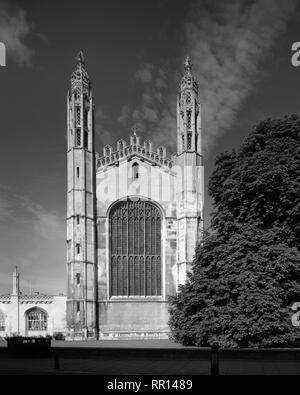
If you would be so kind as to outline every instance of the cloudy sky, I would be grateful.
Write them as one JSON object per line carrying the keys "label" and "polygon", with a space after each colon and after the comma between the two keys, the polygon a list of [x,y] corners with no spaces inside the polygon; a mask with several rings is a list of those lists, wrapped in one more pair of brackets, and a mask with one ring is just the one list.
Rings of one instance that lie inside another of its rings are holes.
{"label": "cloudy sky", "polygon": [[[24,291],[65,292],[66,152],[66,97],[70,75],[75,66],[74,58],[80,49],[84,51],[96,102],[97,151],[101,152],[103,144],[112,143],[122,137],[126,139],[132,126],[137,125],[145,138],[150,137],[158,144],[165,143],[170,154],[176,151],[176,91],[186,54],[191,56],[200,87],[200,97],[203,107],[204,150],[207,182],[218,153],[237,147],[255,124],[266,117],[300,112],[300,69],[291,66],[291,48],[293,43],[300,40],[300,10],[297,0],[89,0],[82,1],[49,0],[0,1],[0,41],[7,46],[7,67],[0,67],[0,108],[1,130],[0,157],[0,293],[11,291],[11,274],[16,264],[22,273],[22,287]],[[209,225],[209,215],[212,209],[210,199],[206,196],[205,221]]]}

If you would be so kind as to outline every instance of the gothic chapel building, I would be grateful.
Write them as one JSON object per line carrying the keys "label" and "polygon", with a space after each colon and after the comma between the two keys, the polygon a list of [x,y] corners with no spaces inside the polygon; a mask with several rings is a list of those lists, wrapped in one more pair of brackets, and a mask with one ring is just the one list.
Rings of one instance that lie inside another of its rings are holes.
{"label": "gothic chapel building", "polygon": [[184,72],[178,91],[177,114],[177,128],[174,132],[174,137],[177,141],[177,153],[169,157],[164,147],[155,147],[155,142],[148,140],[142,142],[135,129],[128,141],[121,140],[116,142],[116,146],[105,146],[101,156],[95,150],[94,111],[95,107],[93,94],[83,55],[80,53],[77,59],[77,66],[71,77],[71,87],[67,98],[68,116],[68,153],[67,252],[67,339],[97,338],[101,339],[126,338],[166,338],[169,332],[167,298],[177,292],[178,285],[184,283],[192,262],[196,246],[202,237],[203,225],[203,196],[204,170],[201,146],[201,106],[199,102],[197,82],[193,74],[190,59],[186,59]]}

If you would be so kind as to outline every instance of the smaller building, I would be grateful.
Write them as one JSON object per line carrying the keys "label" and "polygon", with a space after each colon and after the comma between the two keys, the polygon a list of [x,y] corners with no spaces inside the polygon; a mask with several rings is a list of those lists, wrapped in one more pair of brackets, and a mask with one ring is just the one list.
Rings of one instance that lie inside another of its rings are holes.
{"label": "smaller building", "polygon": [[13,287],[12,294],[4,295],[0,295],[0,338],[20,335],[19,336],[41,337],[52,336],[57,333],[65,334],[66,322],[66,296],[62,295],[56,296],[42,294],[38,293],[30,294],[21,294],[19,286],[19,273],[16,267],[13,276]]}

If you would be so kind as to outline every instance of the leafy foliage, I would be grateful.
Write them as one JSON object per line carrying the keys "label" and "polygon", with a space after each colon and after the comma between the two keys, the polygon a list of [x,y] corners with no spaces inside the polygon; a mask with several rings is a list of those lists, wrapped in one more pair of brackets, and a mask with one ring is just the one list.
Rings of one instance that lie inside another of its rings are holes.
{"label": "leafy foliage", "polygon": [[222,154],[217,158],[215,168],[209,183],[209,191],[214,200],[214,213],[212,219],[212,232],[205,237],[203,245],[198,247],[192,271],[185,286],[181,286],[179,294],[170,298],[170,325],[173,339],[187,345],[207,346],[216,341],[223,347],[282,347],[293,346],[299,342],[299,329],[292,326],[290,308],[294,301],[300,301],[300,119],[296,114],[277,120],[266,120],[257,126],[236,152]]}

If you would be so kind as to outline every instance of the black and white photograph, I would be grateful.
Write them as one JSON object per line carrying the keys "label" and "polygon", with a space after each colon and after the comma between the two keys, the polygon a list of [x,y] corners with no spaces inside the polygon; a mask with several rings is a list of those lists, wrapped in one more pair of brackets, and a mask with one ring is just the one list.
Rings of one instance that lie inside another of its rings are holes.
{"label": "black and white photograph", "polygon": [[190,393],[197,388],[200,376],[300,376],[300,0],[0,0],[0,375],[99,376],[102,390],[106,392],[167,392]]}

